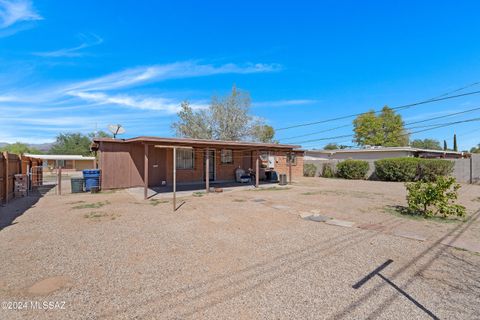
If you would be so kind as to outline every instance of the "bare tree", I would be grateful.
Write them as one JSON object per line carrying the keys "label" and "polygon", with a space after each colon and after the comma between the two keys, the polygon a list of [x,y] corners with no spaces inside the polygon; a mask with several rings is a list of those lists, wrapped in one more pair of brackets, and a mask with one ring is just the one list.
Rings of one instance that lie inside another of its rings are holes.
{"label": "bare tree", "polygon": [[223,97],[214,96],[208,109],[193,110],[187,101],[182,103],[181,109],[178,113],[178,120],[172,124],[172,128],[175,132],[176,136],[203,139],[228,140],[249,140],[265,142],[273,142],[274,131],[272,127],[265,125],[263,119],[251,116],[250,111],[251,99],[249,93],[237,90],[234,85],[231,94],[227,96]]}

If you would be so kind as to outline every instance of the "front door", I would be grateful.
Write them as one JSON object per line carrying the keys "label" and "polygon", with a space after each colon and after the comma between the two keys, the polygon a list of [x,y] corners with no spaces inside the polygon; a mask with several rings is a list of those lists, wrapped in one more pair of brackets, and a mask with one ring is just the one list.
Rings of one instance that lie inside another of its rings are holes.
{"label": "front door", "polygon": [[[207,150],[206,152],[205,150],[204,163],[204,167],[205,169],[206,161],[206,156],[208,151],[209,159],[209,181],[214,181],[215,179],[215,150]],[[205,175],[206,171],[204,171],[204,181],[205,179]]]}

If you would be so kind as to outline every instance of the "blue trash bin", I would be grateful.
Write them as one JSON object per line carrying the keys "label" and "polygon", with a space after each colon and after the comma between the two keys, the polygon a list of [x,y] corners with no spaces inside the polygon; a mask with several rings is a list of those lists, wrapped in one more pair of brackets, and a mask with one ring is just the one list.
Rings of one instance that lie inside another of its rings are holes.
{"label": "blue trash bin", "polygon": [[93,188],[97,188],[97,190],[100,190],[100,170],[98,169],[86,169],[88,170],[83,170],[83,175],[85,183],[85,190],[86,192],[90,192]]}

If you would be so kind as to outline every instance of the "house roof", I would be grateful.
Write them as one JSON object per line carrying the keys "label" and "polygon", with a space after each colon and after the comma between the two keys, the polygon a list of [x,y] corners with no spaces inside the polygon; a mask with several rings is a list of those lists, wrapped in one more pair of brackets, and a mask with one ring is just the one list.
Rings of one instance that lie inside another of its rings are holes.
{"label": "house roof", "polygon": [[316,153],[323,154],[346,153],[358,153],[379,152],[393,152],[391,151],[410,152],[429,153],[444,154],[448,154],[463,155],[464,152],[453,151],[449,150],[439,150],[427,149],[408,147],[370,147],[372,148],[354,149],[346,149],[324,150],[311,150],[305,151],[312,154]]}
{"label": "house roof", "polygon": [[25,157],[27,157],[35,159],[48,160],[95,160],[95,157],[91,157],[79,155],[54,155],[34,154],[26,154],[28,153],[22,155]]}
{"label": "house roof", "polygon": [[104,142],[125,143],[131,143],[136,142],[152,144],[157,144],[177,146],[220,146],[243,147],[259,148],[282,149],[286,149],[290,150],[295,149],[299,149],[300,145],[292,145],[272,143],[263,143],[239,141],[212,140],[202,139],[178,138],[149,137],[148,136],[142,136],[138,137],[125,139],[101,138],[93,138],[94,143]]}

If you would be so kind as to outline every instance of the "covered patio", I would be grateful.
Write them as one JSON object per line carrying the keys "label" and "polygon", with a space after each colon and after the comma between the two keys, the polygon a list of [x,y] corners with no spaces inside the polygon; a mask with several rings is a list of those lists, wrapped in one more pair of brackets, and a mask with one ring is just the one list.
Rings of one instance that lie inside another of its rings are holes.
{"label": "covered patio", "polygon": [[257,143],[251,142],[151,137],[139,137],[125,140],[120,140],[107,138],[95,139],[91,149],[99,152],[102,185],[103,189],[142,187],[144,199],[148,199],[151,194],[158,193],[173,193],[175,208],[175,196],[177,191],[205,190],[206,193],[211,192],[211,186],[226,187],[243,186],[239,183],[239,174],[244,176],[250,185],[259,186],[261,182],[277,181],[272,178],[283,174],[288,176],[288,182],[291,183],[293,175],[301,175],[303,171],[303,152],[299,150],[299,146],[270,143]]}

